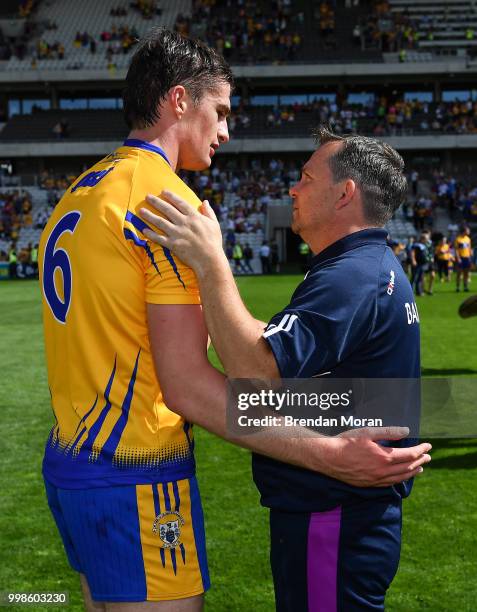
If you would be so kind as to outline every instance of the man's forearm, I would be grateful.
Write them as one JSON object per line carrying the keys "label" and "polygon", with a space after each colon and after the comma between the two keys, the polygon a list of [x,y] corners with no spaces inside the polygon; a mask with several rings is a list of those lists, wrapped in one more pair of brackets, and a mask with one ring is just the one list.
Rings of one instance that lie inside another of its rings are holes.
{"label": "man's forearm", "polygon": [[207,328],[214,346],[227,374],[231,378],[270,378],[278,375],[278,370],[272,353],[262,336],[264,328],[264,324],[253,317],[246,308],[241,298],[227,260],[223,254],[217,254],[216,258],[207,267],[196,271]]}
{"label": "man's forearm", "polygon": [[280,436],[277,430],[261,432],[240,436],[229,431],[227,427],[227,389],[225,376],[209,364],[198,372],[194,372],[193,378],[183,382],[176,376],[174,385],[169,384],[165,385],[164,399],[169,409],[181,415],[187,420],[236,445],[281,461],[324,473],[329,473],[330,455],[339,441],[324,437],[320,441],[314,433],[301,428],[296,429],[297,437]]}
{"label": "man's forearm", "polygon": [[[168,407],[190,421],[234,444],[280,461],[322,473],[355,486],[388,486],[417,475],[431,458],[426,454],[431,446],[424,444],[411,448],[401,448],[383,447],[368,438],[320,437],[315,433],[302,428],[287,431],[287,436],[279,435],[279,428],[242,436],[231,433],[227,427],[227,395],[225,377],[209,364],[193,372],[193,379],[183,381],[179,375],[173,378],[175,382],[164,386],[164,398]],[[397,439],[405,434],[396,435],[382,428],[374,433],[374,439]]]}

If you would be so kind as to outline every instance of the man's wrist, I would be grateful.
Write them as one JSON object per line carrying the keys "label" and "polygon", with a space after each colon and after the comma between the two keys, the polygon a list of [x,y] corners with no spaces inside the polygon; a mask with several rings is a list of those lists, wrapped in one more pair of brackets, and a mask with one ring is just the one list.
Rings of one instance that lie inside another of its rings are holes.
{"label": "man's wrist", "polygon": [[314,464],[313,469],[328,476],[334,477],[335,472],[334,470],[337,458],[343,451],[343,445],[347,442],[343,439],[335,436],[324,436],[319,438],[318,444],[321,452],[314,453]]}
{"label": "man's wrist", "polygon": [[229,270],[229,265],[224,253],[222,252],[208,254],[206,258],[198,261],[195,267],[195,272],[199,281],[203,281],[210,278],[211,275],[220,275],[225,270]]}

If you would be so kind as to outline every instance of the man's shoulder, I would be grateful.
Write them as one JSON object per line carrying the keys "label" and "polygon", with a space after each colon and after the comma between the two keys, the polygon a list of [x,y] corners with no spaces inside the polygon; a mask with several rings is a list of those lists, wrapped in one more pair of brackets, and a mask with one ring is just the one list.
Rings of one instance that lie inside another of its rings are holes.
{"label": "man's shoulder", "polygon": [[337,308],[351,310],[358,308],[365,302],[370,302],[375,299],[379,284],[385,245],[377,245],[376,249],[357,248],[315,265],[311,269],[297,288],[293,296],[293,301],[316,308]]}

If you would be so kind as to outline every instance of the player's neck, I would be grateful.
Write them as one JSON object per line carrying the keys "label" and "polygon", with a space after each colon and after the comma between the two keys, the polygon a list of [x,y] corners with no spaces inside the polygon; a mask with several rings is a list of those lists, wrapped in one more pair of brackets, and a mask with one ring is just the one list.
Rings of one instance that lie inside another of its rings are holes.
{"label": "player's neck", "polygon": [[166,155],[173,170],[175,172],[177,168],[179,146],[176,138],[171,136],[167,130],[160,133],[154,128],[148,128],[144,129],[133,129],[129,134],[128,139],[136,139],[141,140],[158,147],[162,149]]}

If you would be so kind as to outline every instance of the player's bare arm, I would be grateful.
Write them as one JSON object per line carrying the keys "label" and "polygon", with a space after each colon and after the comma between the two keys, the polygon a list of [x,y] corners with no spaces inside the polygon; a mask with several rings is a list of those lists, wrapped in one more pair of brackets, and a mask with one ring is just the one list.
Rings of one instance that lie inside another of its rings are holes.
{"label": "player's bare arm", "polygon": [[200,307],[191,305],[148,305],[149,335],[158,378],[168,407],[188,420],[233,443],[276,459],[320,472],[356,486],[388,486],[419,474],[423,465],[430,461],[429,451],[431,446],[426,444],[404,449],[382,447],[373,441],[379,439],[397,439],[407,434],[398,428],[392,430],[380,429],[375,431],[373,436],[330,438],[309,437],[285,438],[259,433],[250,436],[234,438],[226,430],[226,388],[225,377],[208,362],[206,347],[207,333]]}
{"label": "player's bare arm", "polygon": [[155,215],[148,210],[142,209],[144,219],[164,232],[164,236],[145,231],[146,235],[152,240],[174,251],[179,258],[193,268],[198,278],[207,327],[214,346],[227,374],[231,378],[245,378],[250,377],[267,379],[280,377],[276,361],[268,344],[262,337],[265,324],[252,316],[245,306],[240,296],[229,265],[222,248],[222,238],[220,226],[209,204],[204,202],[202,215],[194,210],[189,205],[173,194],[167,192],[169,203],[162,199],[152,196],[148,197],[148,202],[171,220]]}

